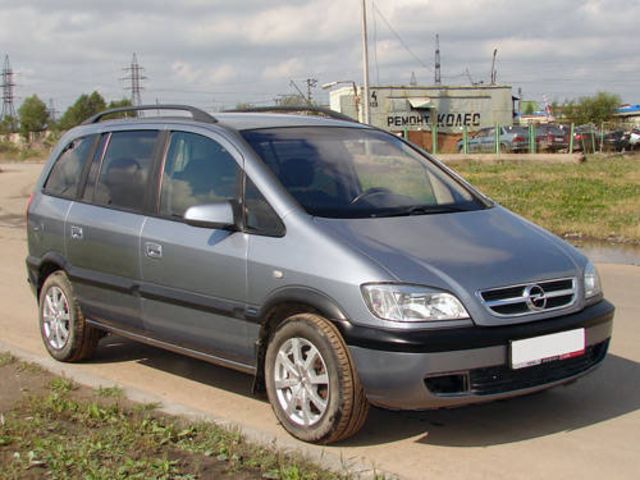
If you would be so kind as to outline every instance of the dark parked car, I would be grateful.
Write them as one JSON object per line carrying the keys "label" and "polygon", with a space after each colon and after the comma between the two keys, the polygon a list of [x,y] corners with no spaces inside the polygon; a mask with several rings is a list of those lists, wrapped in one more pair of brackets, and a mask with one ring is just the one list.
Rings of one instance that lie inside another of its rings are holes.
{"label": "dark parked car", "polygon": [[548,125],[539,125],[535,127],[536,141],[536,149],[540,152],[556,152],[568,149],[569,144],[568,140],[569,136],[569,132],[557,125],[546,124]]}
{"label": "dark parked car", "polygon": [[616,130],[608,132],[604,136],[604,142],[603,149],[606,151],[615,151],[622,152],[627,151],[631,149],[630,138],[630,134],[622,130]]}
{"label": "dark parked car", "polygon": [[594,126],[588,125],[576,126],[574,130],[573,151],[583,151],[587,153],[599,150],[600,144],[600,132]]}

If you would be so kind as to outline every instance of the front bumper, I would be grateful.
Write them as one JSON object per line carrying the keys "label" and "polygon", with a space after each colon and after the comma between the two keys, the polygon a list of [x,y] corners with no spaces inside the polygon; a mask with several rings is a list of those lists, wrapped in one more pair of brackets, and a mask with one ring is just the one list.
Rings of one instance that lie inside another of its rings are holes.
{"label": "front bumper", "polygon": [[[469,327],[464,329],[394,333],[387,331],[379,331],[378,339],[396,340],[390,342],[376,341],[376,335],[368,329],[357,328],[350,331],[343,331],[358,373],[368,399],[372,404],[387,408],[413,410],[446,407],[489,401],[530,393],[568,382],[589,372],[598,366],[605,357],[612,330],[614,306],[604,300],[577,313],[548,320],[502,327]],[[571,359],[548,362],[541,365],[512,371],[508,364],[510,341],[585,327],[587,351],[584,355]]]}

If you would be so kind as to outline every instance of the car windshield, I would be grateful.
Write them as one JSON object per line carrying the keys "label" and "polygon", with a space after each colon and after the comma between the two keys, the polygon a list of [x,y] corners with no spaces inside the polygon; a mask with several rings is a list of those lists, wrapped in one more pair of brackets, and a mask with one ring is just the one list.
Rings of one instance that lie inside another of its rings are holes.
{"label": "car windshield", "polygon": [[379,131],[360,128],[332,127],[291,127],[243,131],[244,137],[289,192],[310,215],[333,218],[357,218],[445,213],[482,209],[487,206],[477,195],[430,160],[393,135]]}

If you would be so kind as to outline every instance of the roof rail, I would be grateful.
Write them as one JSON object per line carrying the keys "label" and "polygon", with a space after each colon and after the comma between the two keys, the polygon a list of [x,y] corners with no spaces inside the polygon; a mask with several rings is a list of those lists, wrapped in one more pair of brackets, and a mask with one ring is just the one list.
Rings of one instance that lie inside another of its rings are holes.
{"label": "roof rail", "polygon": [[358,123],[358,121],[344,114],[327,108],[312,106],[288,106],[277,105],[273,106],[253,107],[243,109],[236,109],[224,110],[225,113],[275,113],[295,113],[310,112],[320,114],[332,118],[340,120]]}
{"label": "roof rail", "polygon": [[155,104],[153,105],[145,105],[124,107],[109,109],[101,112],[85,120],[82,124],[92,124],[97,123],[106,116],[114,114],[150,110],[173,110],[186,111],[191,113],[193,120],[205,123],[217,123],[218,121],[215,117],[200,109],[191,106],[172,104]]}

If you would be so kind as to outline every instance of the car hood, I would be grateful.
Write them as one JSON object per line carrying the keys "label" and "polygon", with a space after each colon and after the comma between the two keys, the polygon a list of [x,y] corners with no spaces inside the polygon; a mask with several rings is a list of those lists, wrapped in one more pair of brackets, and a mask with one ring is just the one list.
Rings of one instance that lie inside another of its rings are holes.
{"label": "car hood", "polygon": [[[346,243],[379,264],[398,282],[431,286],[456,293],[470,310],[475,310],[474,320],[486,317],[487,311],[480,306],[476,292],[489,288],[566,277],[579,277],[586,260],[577,250],[553,235],[501,207],[466,212],[365,219],[336,219],[316,218],[317,225],[329,234]],[[478,323],[496,324],[491,318]]]}

